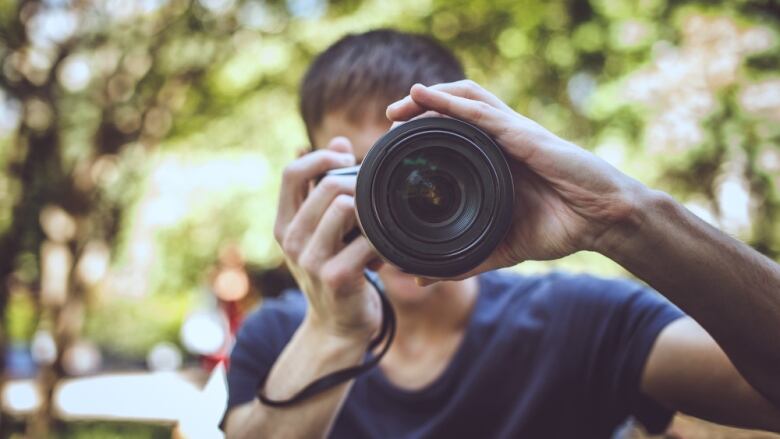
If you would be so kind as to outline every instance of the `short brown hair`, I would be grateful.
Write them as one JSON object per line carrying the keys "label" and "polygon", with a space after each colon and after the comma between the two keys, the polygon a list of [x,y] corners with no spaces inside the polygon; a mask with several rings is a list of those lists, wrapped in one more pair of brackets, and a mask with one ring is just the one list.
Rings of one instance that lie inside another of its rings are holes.
{"label": "short brown hair", "polygon": [[387,29],[381,29],[358,34],[350,34],[340,39],[315,58],[302,80],[300,88],[300,109],[310,140],[313,140],[313,132],[321,123],[327,111],[345,110],[350,120],[357,120],[368,111],[361,103],[371,102],[378,117],[383,117],[385,106],[406,95],[414,83],[428,85],[465,79],[465,75],[461,64],[451,51],[430,37]]}

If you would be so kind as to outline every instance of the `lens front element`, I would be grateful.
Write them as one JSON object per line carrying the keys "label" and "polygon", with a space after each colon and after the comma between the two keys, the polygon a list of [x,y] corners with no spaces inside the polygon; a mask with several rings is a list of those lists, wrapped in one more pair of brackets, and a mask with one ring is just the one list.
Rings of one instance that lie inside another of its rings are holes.
{"label": "lens front element", "polygon": [[437,170],[434,165],[431,169],[412,169],[407,175],[404,183],[400,186],[398,191],[400,196],[409,206],[416,219],[429,224],[439,224],[452,218],[462,204],[462,187],[452,175],[441,170]]}
{"label": "lens front element", "polygon": [[473,166],[464,155],[454,149],[440,146],[414,148],[397,163],[389,178],[389,198],[388,202],[393,221],[407,234],[413,236],[422,242],[441,242],[451,240],[460,235],[472,224],[483,197],[483,187]]}

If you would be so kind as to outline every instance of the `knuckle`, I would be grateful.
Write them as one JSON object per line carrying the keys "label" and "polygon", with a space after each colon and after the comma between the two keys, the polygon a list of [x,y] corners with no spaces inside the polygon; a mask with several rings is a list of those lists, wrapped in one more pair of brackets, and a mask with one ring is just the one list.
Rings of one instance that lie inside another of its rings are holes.
{"label": "knuckle", "polygon": [[473,110],[473,116],[476,121],[481,121],[485,119],[489,113],[491,108],[489,104],[479,101],[474,104]]}
{"label": "knuckle", "polygon": [[282,174],[283,180],[287,181],[291,180],[296,179],[301,172],[300,166],[297,161],[290,164],[285,167]]}
{"label": "knuckle", "polygon": [[340,180],[332,176],[327,176],[322,179],[319,185],[325,193],[334,193],[339,192],[342,186]]}
{"label": "knuckle", "polygon": [[346,267],[333,265],[334,264],[326,264],[321,269],[319,273],[319,277],[322,283],[330,290],[338,290],[348,281],[350,273]]}
{"label": "knuckle", "polygon": [[354,197],[344,194],[339,194],[334,200],[332,206],[340,213],[347,213],[351,212],[354,208]]}
{"label": "knuckle", "polygon": [[301,269],[305,272],[311,276],[313,275],[317,275],[319,270],[319,263],[318,259],[313,257],[310,253],[308,253],[301,256],[298,264]]}
{"label": "knuckle", "polygon": [[279,223],[274,224],[273,234],[276,241],[280,246],[283,244],[284,234],[284,227]]}
{"label": "knuckle", "polygon": [[294,261],[298,261],[301,253],[301,245],[300,240],[293,236],[292,234],[288,233],[282,240],[282,250],[288,257]]}

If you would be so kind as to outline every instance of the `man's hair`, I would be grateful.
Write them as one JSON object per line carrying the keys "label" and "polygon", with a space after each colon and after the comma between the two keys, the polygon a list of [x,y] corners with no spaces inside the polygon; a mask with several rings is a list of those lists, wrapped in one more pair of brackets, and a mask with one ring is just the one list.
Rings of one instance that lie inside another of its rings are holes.
{"label": "man's hair", "polygon": [[430,37],[387,29],[381,29],[358,34],[347,35],[336,42],[315,58],[302,80],[300,88],[300,109],[309,137],[313,141],[313,132],[322,122],[326,112],[344,111],[349,120],[357,121],[374,111],[377,117],[384,117],[385,106],[407,95],[412,85],[418,83],[428,85],[465,79],[463,67],[452,52]]}

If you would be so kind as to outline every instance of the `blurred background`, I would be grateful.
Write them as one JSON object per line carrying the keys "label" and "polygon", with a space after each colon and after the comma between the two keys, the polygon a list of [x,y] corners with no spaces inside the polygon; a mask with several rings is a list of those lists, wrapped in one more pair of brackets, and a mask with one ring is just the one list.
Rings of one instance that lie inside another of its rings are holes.
{"label": "blurred background", "polygon": [[[291,285],[271,233],[281,170],[307,142],[297,111],[297,84],[311,57],[345,34],[387,26],[434,35],[461,56],[469,76],[542,125],[586,147],[644,183],[668,191],[705,220],[742,239],[774,260],[780,259],[780,6],[775,0],[695,1],[645,0],[511,0],[489,1],[441,0],[134,0],[0,0],[0,377],[0,437],[219,437],[216,426],[224,408],[225,391],[216,366],[228,353],[232,335],[247,310]],[[602,256],[582,252],[555,263],[525,263],[515,269],[530,272],[559,269],[615,276],[627,274]],[[673,426],[680,437],[766,437],[712,427],[681,416]]]}

